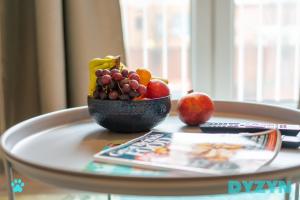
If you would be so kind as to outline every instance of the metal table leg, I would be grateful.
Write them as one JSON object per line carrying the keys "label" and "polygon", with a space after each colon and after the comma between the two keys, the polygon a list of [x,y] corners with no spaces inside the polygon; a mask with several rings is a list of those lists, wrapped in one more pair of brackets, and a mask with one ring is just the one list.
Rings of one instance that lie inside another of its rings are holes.
{"label": "metal table leg", "polygon": [[290,194],[289,193],[285,193],[284,196],[284,200],[289,200],[290,198]]}
{"label": "metal table leg", "polygon": [[12,167],[10,163],[8,161],[4,160],[4,164],[6,177],[7,183],[8,196],[8,200],[15,200],[15,196],[13,190],[11,186],[11,182],[13,181],[13,172]]}
{"label": "metal table leg", "polygon": [[299,183],[295,183],[295,199],[294,197],[295,200],[299,200]]}

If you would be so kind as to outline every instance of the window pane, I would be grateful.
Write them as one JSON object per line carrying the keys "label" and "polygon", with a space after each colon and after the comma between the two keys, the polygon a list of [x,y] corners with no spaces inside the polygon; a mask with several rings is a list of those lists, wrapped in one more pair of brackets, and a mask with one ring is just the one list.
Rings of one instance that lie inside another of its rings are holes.
{"label": "window pane", "polygon": [[261,101],[268,102],[278,102],[290,104],[295,104],[299,97],[299,74],[300,68],[299,61],[300,55],[299,51],[300,41],[300,1],[296,0],[269,0],[265,1],[251,0],[234,0],[235,11],[234,16],[234,29],[235,33],[234,38],[235,59],[234,74],[235,79],[234,83],[235,97],[239,100]]}
{"label": "window pane", "polygon": [[169,79],[170,83],[169,85],[172,91],[173,97],[183,91],[186,91],[190,89],[191,82],[189,76],[189,66],[190,30],[190,0],[142,0],[120,0],[122,13],[123,27],[127,61],[127,65],[130,67],[146,67],[150,69],[155,76],[161,77]]}

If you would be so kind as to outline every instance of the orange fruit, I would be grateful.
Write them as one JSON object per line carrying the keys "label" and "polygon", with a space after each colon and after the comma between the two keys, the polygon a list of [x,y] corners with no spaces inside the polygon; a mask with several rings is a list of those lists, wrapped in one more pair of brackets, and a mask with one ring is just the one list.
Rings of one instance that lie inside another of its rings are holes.
{"label": "orange fruit", "polygon": [[149,70],[145,68],[138,68],[136,71],[136,72],[140,77],[140,84],[147,86],[147,85],[151,79],[152,76],[150,70]]}

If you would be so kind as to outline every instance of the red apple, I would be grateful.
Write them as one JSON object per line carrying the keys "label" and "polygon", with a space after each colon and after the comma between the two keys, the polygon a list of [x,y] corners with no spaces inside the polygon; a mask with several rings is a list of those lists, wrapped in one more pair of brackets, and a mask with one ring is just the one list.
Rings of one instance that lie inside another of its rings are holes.
{"label": "red apple", "polygon": [[157,79],[153,79],[152,81],[151,79],[147,86],[147,90],[146,97],[151,99],[165,97],[170,95],[170,91],[167,85],[167,84],[162,81]]}
{"label": "red apple", "polygon": [[209,120],[212,115],[214,111],[214,104],[210,97],[207,95],[203,93],[197,92],[193,92],[188,94],[181,98],[178,102],[178,111],[180,120],[187,124],[188,125],[195,126],[204,123]]}

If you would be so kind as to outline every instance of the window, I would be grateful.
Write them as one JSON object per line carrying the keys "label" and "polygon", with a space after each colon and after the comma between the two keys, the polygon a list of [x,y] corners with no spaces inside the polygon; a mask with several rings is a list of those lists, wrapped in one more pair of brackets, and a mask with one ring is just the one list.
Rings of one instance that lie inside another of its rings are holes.
{"label": "window", "polygon": [[191,82],[189,78],[189,64],[190,56],[189,52],[190,44],[190,0],[142,0],[120,0],[122,13],[124,37],[126,50],[127,64],[128,66],[141,67],[146,67],[150,69],[155,76],[161,77],[169,79],[173,97],[180,93],[180,92],[189,90]]}
{"label": "window", "polygon": [[186,91],[192,87],[196,90],[205,92],[217,99],[224,99],[244,101],[252,101],[272,103],[278,103],[295,106],[298,100],[300,87],[299,80],[300,66],[299,62],[300,54],[299,49],[300,41],[300,0],[204,0],[200,1],[194,0],[166,0],[162,1],[156,0],[121,0],[125,44],[127,53],[127,65],[149,67],[155,75],[167,78],[171,81],[172,93],[178,94]]}
{"label": "window", "polygon": [[284,104],[295,104],[299,97],[299,75],[300,65],[299,61],[300,55],[299,51],[300,27],[300,2],[297,0],[267,0],[263,1],[255,0],[234,0],[234,10],[234,48],[235,52],[234,77],[234,85],[235,97],[239,100],[249,100],[269,102],[280,102]]}

